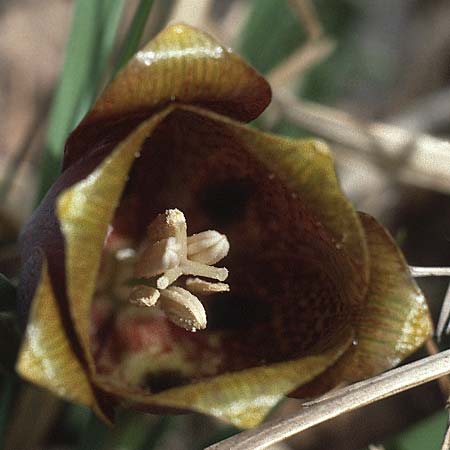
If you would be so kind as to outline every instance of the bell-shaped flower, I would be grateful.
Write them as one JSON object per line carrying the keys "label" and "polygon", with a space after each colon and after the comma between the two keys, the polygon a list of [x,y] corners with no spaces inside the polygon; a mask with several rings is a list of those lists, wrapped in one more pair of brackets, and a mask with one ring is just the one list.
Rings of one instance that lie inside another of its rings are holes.
{"label": "bell-shaped flower", "polygon": [[16,367],[21,376],[71,401],[90,406],[100,417],[112,422],[116,405],[152,412],[191,410],[216,416],[242,427],[255,426],[284,395],[311,396],[340,384],[362,379],[393,367],[423,344],[432,331],[426,300],[410,276],[404,258],[388,233],[373,218],[356,212],[339,188],[329,151],[321,141],[282,138],[244,125],[258,116],[271,100],[268,82],[232,52],[204,33],[184,25],[173,25],[163,31],[130,61],[109,85],[67,141],[62,172],[22,234],[23,271],[20,286],[20,306],[28,324]]}

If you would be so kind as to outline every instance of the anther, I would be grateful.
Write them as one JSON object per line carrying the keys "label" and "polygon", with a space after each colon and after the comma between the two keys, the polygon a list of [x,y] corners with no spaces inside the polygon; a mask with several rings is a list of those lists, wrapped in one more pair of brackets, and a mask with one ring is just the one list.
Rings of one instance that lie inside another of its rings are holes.
{"label": "anther", "polygon": [[157,302],[160,296],[160,292],[155,288],[143,285],[140,285],[133,288],[129,297],[129,302],[141,306],[145,306],[150,307],[156,305]]}
{"label": "anther", "polygon": [[189,260],[203,263],[209,265],[215,264],[227,255],[230,247],[228,240],[225,235],[213,230],[209,230],[191,236],[187,238],[187,255]]}
{"label": "anther", "polygon": [[180,287],[175,286],[161,291],[161,297],[159,303],[161,308],[172,322],[190,331],[195,332],[196,330],[206,328],[206,314],[203,306],[199,299],[188,291]]}
{"label": "anther", "polygon": [[135,277],[147,279],[156,277],[156,287],[150,287],[144,284],[133,288],[130,298],[130,302],[150,306],[158,305],[172,322],[190,331],[206,328],[206,314],[203,306],[198,298],[189,291],[190,290],[201,295],[206,295],[230,290],[226,283],[218,283],[202,280],[198,278],[188,278],[185,283],[186,289],[173,284],[183,275],[208,278],[222,282],[229,276],[226,268],[219,268],[212,266],[228,254],[230,246],[226,236],[214,230],[210,230],[188,237],[186,220],[184,214],[179,209],[173,209],[157,216],[147,229],[148,236],[138,257],[135,269]]}

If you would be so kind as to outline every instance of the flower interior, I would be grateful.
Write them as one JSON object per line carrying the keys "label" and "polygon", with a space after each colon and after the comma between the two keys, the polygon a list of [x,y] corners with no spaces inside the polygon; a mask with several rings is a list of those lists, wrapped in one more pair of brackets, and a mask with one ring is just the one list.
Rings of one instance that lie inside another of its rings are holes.
{"label": "flower interior", "polygon": [[[179,109],[168,115],[145,142],[133,166],[105,243],[92,314],[92,348],[98,372],[131,388],[153,393],[221,374],[316,354],[333,345],[340,332],[349,330],[352,315],[364,296],[364,289],[347,273],[354,273],[356,268],[338,240],[326,229],[298,190],[292,188],[258,158],[257,149],[215,119],[186,109]],[[213,266],[219,262],[228,269]]]}

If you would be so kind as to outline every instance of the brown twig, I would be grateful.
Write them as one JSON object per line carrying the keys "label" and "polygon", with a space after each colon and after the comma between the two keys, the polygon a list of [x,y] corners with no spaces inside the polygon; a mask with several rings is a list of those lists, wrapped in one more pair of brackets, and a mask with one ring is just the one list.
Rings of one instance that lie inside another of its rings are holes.
{"label": "brown twig", "polygon": [[265,423],[256,429],[248,430],[211,446],[206,450],[223,450],[232,448],[236,450],[244,450],[249,449],[260,450],[300,432],[345,413],[436,379],[450,373],[450,349],[440,353],[392,370],[367,380],[354,384],[330,394],[325,399],[321,399],[305,404],[300,412],[284,419]]}
{"label": "brown twig", "polygon": [[267,75],[267,79],[272,86],[284,86],[290,81],[296,78],[303,73],[309,68],[317,64],[327,58],[333,51],[336,45],[333,40],[324,37],[324,38],[316,40],[311,40],[307,42],[298,50],[277,66]]}

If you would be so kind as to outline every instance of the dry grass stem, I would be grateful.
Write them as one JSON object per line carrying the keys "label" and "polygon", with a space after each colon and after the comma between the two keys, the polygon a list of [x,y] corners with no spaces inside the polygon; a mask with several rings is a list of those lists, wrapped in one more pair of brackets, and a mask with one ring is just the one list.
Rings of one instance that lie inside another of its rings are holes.
{"label": "dry grass stem", "polygon": [[[442,305],[440,313],[436,330],[436,335],[439,341],[443,333],[445,327],[448,322],[450,315],[450,285],[449,283]],[[450,323],[445,331],[447,335],[450,331]]]}
{"label": "dry grass stem", "polygon": [[[445,401],[447,402],[450,395],[450,380],[447,375],[437,379],[438,384]],[[440,351],[435,341],[430,337],[425,344],[426,349],[429,355],[437,355]]]}
{"label": "dry grass stem", "polygon": [[224,450],[232,448],[236,450],[245,450],[250,448],[254,450],[260,450],[300,432],[345,413],[441,377],[450,373],[450,349],[440,353],[392,370],[367,380],[351,385],[328,394],[326,398],[321,398],[315,401],[304,404],[300,412],[281,420],[268,422],[258,428],[246,431],[206,448],[208,450]]}
{"label": "dry grass stem", "polygon": [[215,25],[214,36],[220,39],[221,42],[227,44],[237,45],[236,41],[239,40],[239,36],[241,36],[245,27],[246,26],[251,9],[251,2],[236,1],[231,4],[227,13],[221,20],[220,23],[216,22]]}
{"label": "dry grass stem", "polygon": [[190,0],[177,0],[172,10],[169,22],[176,23],[183,22],[202,29],[209,32],[214,32],[214,27],[210,19],[210,13],[212,6],[212,0],[197,0],[193,2]]}
{"label": "dry grass stem", "polygon": [[296,78],[308,69],[326,59],[333,51],[336,45],[334,41],[328,38],[321,38],[323,39],[309,41],[280,64],[273,69],[267,76],[269,83],[273,86],[284,86],[288,83]]}
{"label": "dry grass stem", "polygon": [[281,109],[285,118],[303,128],[334,143],[353,150],[360,156],[366,158],[389,173],[396,172],[399,180],[405,183],[426,188],[445,193],[450,193],[450,143],[426,134],[413,134],[409,131],[390,125],[378,123],[363,123],[350,115],[336,109],[297,99],[294,95],[283,89],[276,89],[274,95],[274,100]]}
{"label": "dry grass stem", "polygon": [[412,105],[400,113],[390,118],[389,122],[401,127],[417,131],[427,131],[446,126],[448,125],[450,114],[450,87],[442,89],[415,100]]}
{"label": "dry grass stem", "polygon": [[298,17],[304,26],[305,30],[308,35],[310,39],[316,39],[320,38],[323,34],[323,29],[320,21],[317,16],[315,8],[311,0],[290,0],[289,3],[291,7],[296,13]]}
{"label": "dry grass stem", "polygon": [[409,266],[411,274],[414,277],[420,277],[441,276],[450,277],[450,267],[425,267]]}

